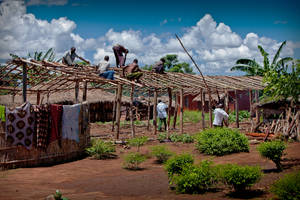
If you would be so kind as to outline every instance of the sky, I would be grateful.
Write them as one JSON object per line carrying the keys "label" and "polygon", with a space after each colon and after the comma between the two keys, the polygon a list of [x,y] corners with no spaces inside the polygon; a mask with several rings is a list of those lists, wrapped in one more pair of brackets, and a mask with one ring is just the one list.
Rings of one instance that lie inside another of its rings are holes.
{"label": "sky", "polygon": [[194,67],[192,63],[181,47],[175,36],[177,34],[204,74],[209,75],[238,75],[242,73],[229,71],[238,59],[243,58],[255,59],[258,63],[263,61],[257,46],[261,45],[269,54],[271,60],[281,43],[286,40],[287,44],[282,51],[281,57],[290,56],[300,60],[300,0],[226,0],[193,0],[159,0],[143,1],[132,0],[122,1],[116,0],[112,1],[82,0],[0,0],[0,63],[4,62],[10,58],[9,54],[12,53],[23,56],[36,51],[45,51],[51,48],[55,49],[56,57],[60,58],[74,45],[77,49],[77,54],[96,64],[106,55],[109,55],[111,64],[116,65],[112,50],[112,46],[117,43],[124,45],[129,51],[126,62],[130,62],[136,57],[139,61],[140,66],[153,64],[166,54],[177,54],[180,62],[188,62]]}

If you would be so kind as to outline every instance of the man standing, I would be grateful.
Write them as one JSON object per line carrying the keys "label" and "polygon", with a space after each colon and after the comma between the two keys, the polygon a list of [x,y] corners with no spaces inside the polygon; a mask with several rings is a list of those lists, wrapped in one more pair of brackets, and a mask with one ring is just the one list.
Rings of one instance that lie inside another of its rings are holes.
{"label": "man standing", "polygon": [[112,70],[107,69],[110,67],[109,58],[109,56],[105,56],[103,60],[98,64],[98,68],[99,76],[107,79],[114,80],[114,73],[116,73]]}
{"label": "man standing", "polygon": [[81,57],[76,54],[76,49],[77,48],[73,47],[69,50],[71,51],[66,53],[66,54],[62,59],[62,63],[70,66],[73,65],[75,65],[74,61],[76,57],[85,62],[89,64],[90,64],[90,62]]}
{"label": "man standing", "polygon": [[227,127],[228,125],[227,121],[229,116],[222,108],[223,108],[223,104],[219,104],[216,107],[215,111],[214,109],[214,119],[213,123],[214,127],[223,127],[223,120],[225,124]]}
{"label": "man standing", "polygon": [[136,80],[139,84],[139,80],[140,78],[143,74],[139,68],[138,64],[138,60],[134,58],[133,63],[132,63],[127,66],[123,67],[122,75],[126,77],[127,79],[131,81]]}
{"label": "man standing", "polygon": [[164,74],[165,72],[164,71],[164,67],[165,59],[163,58],[161,58],[159,62],[158,60],[157,64],[156,62],[153,68],[153,70],[155,73]]}
{"label": "man standing", "polygon": [[158,100],[157,111],[159,120],[159,124],[158,128],[160,132],[161,131],[162,125],[162,123],[164,123],[164,127],[165,131],[167,130],[167,126],[166,121],[167,114],[166,110],[168,107],[167,105],[160,100]]}
{"label": "man standing", "polygon": [[123,55],[124,52],[125,56],[125,58],[128,52],[129,52],[128,49],[127,49],[123,46],[119,44],[116,45],[112,47],[114,48],[112,48],[116,59],[116,66],[119,67],[124,66],[125,64],[125,59]]}

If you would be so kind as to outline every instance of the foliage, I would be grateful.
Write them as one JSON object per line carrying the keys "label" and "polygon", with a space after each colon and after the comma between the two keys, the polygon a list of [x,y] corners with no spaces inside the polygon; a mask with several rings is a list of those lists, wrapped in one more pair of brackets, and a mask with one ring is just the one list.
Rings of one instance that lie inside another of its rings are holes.
{"label": "foliage", "polygon": [[140,169],[139,166],[140,164],[146,160],[146,157],[140,153],[138,152],[135,152],[127,154],[124,158],[124,162],[123,164],[124,168],[129,169],[135,170]]}
{"label": "foliage", "polygon": [[196,138],[196,148],[201,152],[206,154],[213,155],[221,156],[227,154],[239,152],[249,152],[249,143],[247,137],[239,132],[238,130],[226,128],[210,128],[212,129],[207,129],[201,132],[195,136]]}
{"label": "foliage", "polygon": [[166,146],[160,145],[156,145],[158,146],[154,146],[150,149],[152,150],[152,155],[153,155],[158,159],[156,160],[160,163],[165,163],[173,154]]}
{"label": "foliage", "polygon": [[169,137],[172,142],[181,142],[182,140],[182,136],[178,134],[174,133],[169,136]]}
{"label": "foliage", "polygon": [[148,138],[147,136],[141,136],[143,137],[139,137],[133,138],[128,140],[128,142],[130,146],[134,146],[137,147],[137,151],[139,151],[139,148],[145,144],[147,142]]}
{"label": "foliage", "polygon": [[55,194],[53,196],[55,200],[68,200],[68,198],[62,196],[62,193],[58,190],[56,190]]}
{"label": "foliage", "polygon": [[276,165],[277,169],[281,171],[282,169],[281,163],[280,163],[282,155],[283,155],[283,151],[285,150],[286,146],[283,141],[269,141],[271,142],[266,142],[262,143],[258,146],[258,150],[261,155],[262,156],[267,158],[273,161]]}
{"label": "foliage", "polygon": [[[249,119],[250,117],[250,112],[249,112],[245,110],[241,110],[240,112],[239,110],[239,120],[240,122],[246,120],[244,119]],[[230,113],[229,114],[229,122],[235,122],[236,120],[236,112],[234,111]]]}
{"label": "foliage", "polygon": [[193,143],[194,141],[194,140],[193,136],[192,136],[188,134],[182,134],[181,137],[181,142],[186,143]]}
{"label": "foliage", "polygon": [[177,155],[169,159],[165,164],[165,169],[168,173],[169,178],[173,178],[171,177],[175,174],[180,174],[182,172],[183,168],[187,166],[188,165],[192,165],[194,163],[194,159],[191,154],[180,154],[182,155]]}
{"label": "foliage", "polygon": [[274,183],[271,187],[270,191],[276,195],[280,200],[295,200],[300,199],[300,171],[293,173],[285,175],[285,176]]}
{"label": "foliage", "polygon": [[[201,111],[195,111],[185,110],[183,114],[183,122],[186,123],[198,123],[200,122],[202,118],[202,114]],[[206,121],[209,120],[209,113],[205,113],[204,116],[204,117]],[[170,124],[173,124],[174,118],[175,117],[171,117],[171,121]],[[176,125],[179,125],[180,121],[178,120],[177,119]]]}
{"label": "foliage", "polygon": [[217,180],[217,176],[216,171],[211,167],[212,163],[208,161],[203,161],[198,165],[190,165],[183,168],[182,173],[177,176],[173,176],[173,183],[176,184],[176,191],[179,193],[192,193],[190,194],[201,193],[207,191]]}
{"label": "foliage", "polygon": [[141,69],[148,71],[152,71],[153,67],[153,65],[146,65],[140,68],[143,68]]}
{"label": "foliage", "polygon": [[175,54],[169,54],[162,58],[166,59],[165,60],[165,67],[168,69],[165,71],[174,72],[187,73],[192,74],[196,74],[193,72],[193,68],[189,66],[189,64],[185,62],[179,63],[178,56]]}
{"label": "foliage", "polygon": [[226,184],[231,185],[234,189],[236,191],[243,191],[248,187],[252,186],[254,184],[259,181],[262,176],[261,168],[257,166],[241,166],[234,164],[227,164],[223,165],[219,165],[217,168],[219,173],[218,174],[220,179]]}
{"label": "foliage", "polygon": [[165,133],[159,133],[158,137],[157,135],[157,141],[158,139],[161,143],[162,142],[167,139],[167,133],[163,132]]}
{"label": "foliage", "polygon": [[86,152],[91,156],[97,159],[103,159],[110,158],[115,155],[111,153],[116,152],[115,147],[112,142],[105,142],[102,140],[98,139],[96,140],[92,140],[92,146],[87,148],[86,147]]}

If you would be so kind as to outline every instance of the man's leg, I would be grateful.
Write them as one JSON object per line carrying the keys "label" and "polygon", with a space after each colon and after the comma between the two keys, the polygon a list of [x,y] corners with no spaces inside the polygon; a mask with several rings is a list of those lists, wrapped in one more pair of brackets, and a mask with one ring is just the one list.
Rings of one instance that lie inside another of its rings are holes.
{"label": "man's leg", "polygon": [[119,61],[120,63],[119,58],[117,53],[114,48],[113,51],[115,56],[116,62],[116,67],[120,66],[119,65]]}
{"label": "man's leg", "polygon": [[120,55],[118,55],[119,63],[120,67],[123,66],[124,66],[124,57]]}
{"label": "man's leg", "polygon": [[107,71],[107,79],[114,80],[114,71]]}
{"label": "man's leg", "polygon": [[158,130],[161,131],[162,121],[162,119],[160,117],[159,120]]}
{"label": "man's leg", "polygon": [[167,129],[167,127],[166,118],[163,118],[162,120],[164,124],[165,132]]}

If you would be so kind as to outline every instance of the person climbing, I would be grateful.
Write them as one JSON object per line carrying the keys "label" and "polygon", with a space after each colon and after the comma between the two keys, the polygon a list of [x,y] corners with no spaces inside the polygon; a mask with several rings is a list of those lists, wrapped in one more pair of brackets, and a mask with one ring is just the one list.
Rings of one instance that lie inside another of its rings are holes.
{"label": "person climbing", "polygon": [[77,48],[73,47],[69,50],[71,51],[66,53],[66,54],[62,59],[62,63],[70,66],[77,64],[74,62],[75,58],[78,58],[83,61],[89,64],[90,64],[90,62],[81,57],[76,54],[76,49]]}
{"label": "person climbing", "polygon": [[112,70],[109,70],[110,65],[109,60],[109,56],[105,56],[103,60],[98,64],[98,70],[97,70],[99,74],[99,76],[107,79],[114,80],[114,73],[116,73]]}
{"label": "person climbing", "polygon": [[143,74],[139,68],[138,64],[138,60],[136,59],[134,59],[132,63],[124,67],[122,67],[123,71],[122,69],[122,76],[127,78],[128,80],[132,81],[136,80],[135,81],[139,83],[140,82],[139,80]]}
{"label": "person climbing", "polygon": [[164,70],[164,66],[165,60],[164,58],[161,58],[159,62],[158,60],[157,64],[156,62],[153,68],[153,71],[156,73],[161,74],[165,74]]}
{"label": "person climbing", "polygon": [[[125,65],[125,61],[127,53],[129,52],[128,49],[127,49],[123,46],[119,44],[116,45],[112,47],[114,48],[112,48],[116,59],[116,65],[117,67],[121,67]],[[125,58],[123,54],[123,52],[125,54]]]}

